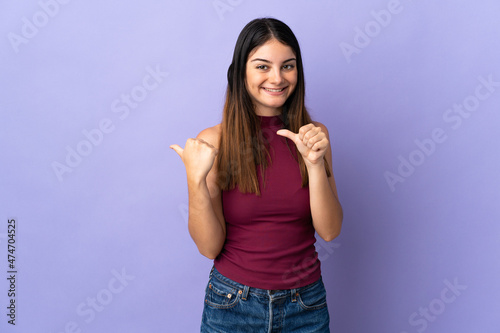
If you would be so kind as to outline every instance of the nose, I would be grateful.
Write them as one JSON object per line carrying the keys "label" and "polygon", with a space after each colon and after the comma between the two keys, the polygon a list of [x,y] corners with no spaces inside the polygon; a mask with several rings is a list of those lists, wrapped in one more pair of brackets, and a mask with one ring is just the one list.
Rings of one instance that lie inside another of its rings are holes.
{"label": "nose", "polygon": [[274,68],[274,69],[270,71],[269,77],[268,79],[270,83],[278,85],[282,83],[284,78],[283,77],[281,72],[281,68]]}

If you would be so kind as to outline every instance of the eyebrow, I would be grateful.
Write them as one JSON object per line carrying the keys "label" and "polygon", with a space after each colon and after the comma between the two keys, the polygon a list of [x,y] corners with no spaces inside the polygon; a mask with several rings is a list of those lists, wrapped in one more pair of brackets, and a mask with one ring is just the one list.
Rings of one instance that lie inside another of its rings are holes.
{"label": "eyebrow", "polygon": [[[267,63],[273,63],[270,61],[265,59],[259,58],[254,58],[256,59],[252,59],[251,62],[257,61],[261,61]],[[293,60],[296,60],[296,58],[292,58],[288,59],[282,62],[285,63],[286,63]]]}

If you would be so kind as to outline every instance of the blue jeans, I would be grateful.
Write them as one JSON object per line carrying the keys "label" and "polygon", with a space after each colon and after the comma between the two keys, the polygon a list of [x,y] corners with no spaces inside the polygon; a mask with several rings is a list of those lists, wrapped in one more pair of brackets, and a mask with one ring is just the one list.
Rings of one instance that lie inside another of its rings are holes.
{"label": "blue jeans", "polygon": [[312,284],[295,289],[287,290],[267,290],[249,287],[236,282],[220,274],[214,267],[211,272],[206,291],[204,308],[202,318],[201,333],[238,333],[242,332],[263,333],[286,333],[290,332],[299,333],[329,333],[329,315],[326,300],[326,292],[321,278]]}

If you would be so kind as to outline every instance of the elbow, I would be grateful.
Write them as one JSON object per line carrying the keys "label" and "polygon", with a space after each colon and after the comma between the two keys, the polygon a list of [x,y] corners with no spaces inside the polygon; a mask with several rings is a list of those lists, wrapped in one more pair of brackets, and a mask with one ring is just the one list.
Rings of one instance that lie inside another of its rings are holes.
{"label": "elbow", "polygon": [[199,247],[198,249],[200,253],[201,254],[211,260],[213,260],[217,258],[221,251],[221,249],[211,249],[201,248]]}
{"label": "elbow", "polygon": [[203,241],[195,241],[196,244],[198,249],[199,253],[211,260],[212,260],[216,259],[222,250],[223,248],[224,242],[224,238],[217,241],[212,240],[212,241],[205,240]]}
{"label": "elbow", "polygon": [[327,231],[325,230],[321,233],[322,234],[318,233],[321,238],[326,242],[329,242],[333,240],[339,236],[341,231],[342,223],[342,215],[336,224],[332,229]]}
{"label": "elbow", "polygon": [[225,238],[225,233],[220,237],[216,236],[201,237],[199,233],[196,233],[194,229],[189,225],[189,230],[191,237],[196,245],[197,248],[200,254],[209,259],[213,260],[219,255],[222,250],[224,244]]}
{"label": "elbow", "polygon": [[211,260],[215,260],[218,255],[218,252],[217,254],[213,253],[205,252],[205,253],[200,251],[201,254],[207,258]]}
{"label": "elbow", "polygon": [[326,242],[329,242],[333,240],[340,235],[340,229],[338,232],[322,235],[319,236]]}

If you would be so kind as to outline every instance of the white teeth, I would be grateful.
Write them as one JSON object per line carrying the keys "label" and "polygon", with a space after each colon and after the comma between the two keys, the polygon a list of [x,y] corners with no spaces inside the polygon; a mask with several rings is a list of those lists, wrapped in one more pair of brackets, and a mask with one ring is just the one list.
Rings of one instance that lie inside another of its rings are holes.
{"label": "white teeth", "polygon": [[275,89],[263,88],[266,90],[272,92],[279,92],[283,91],[284,88],[279,89]]}

